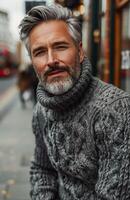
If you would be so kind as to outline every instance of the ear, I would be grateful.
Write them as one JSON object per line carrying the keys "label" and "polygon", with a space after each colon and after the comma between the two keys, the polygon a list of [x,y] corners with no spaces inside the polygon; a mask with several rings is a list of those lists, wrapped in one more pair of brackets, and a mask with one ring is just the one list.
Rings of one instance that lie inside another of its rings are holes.
{"label": "ear", "polygon": [[79,54],[80,62],[81,64],[85,56],[84,51],[82,46],[82,42],[80,42],[79,45]]}

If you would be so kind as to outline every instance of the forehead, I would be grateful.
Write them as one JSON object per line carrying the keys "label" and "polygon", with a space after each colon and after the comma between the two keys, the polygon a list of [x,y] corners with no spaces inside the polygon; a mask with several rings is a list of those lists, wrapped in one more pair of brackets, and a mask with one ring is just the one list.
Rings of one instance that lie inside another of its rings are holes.
{"label": "forehead", "polygon": [[57,20],[50,20],[52,21],[42,22],[32,29],[32,30],[29,35],[29,39],[30,43],[35,42],[33,41],[37,42],[41,42],[41,40],[46,42],[48,41],[50,42],[54,40],[68,40],[72,42],[73,42],[73,40],[70,34],[68,29],[68,25],[63,21],[59,20],[55,21]]}

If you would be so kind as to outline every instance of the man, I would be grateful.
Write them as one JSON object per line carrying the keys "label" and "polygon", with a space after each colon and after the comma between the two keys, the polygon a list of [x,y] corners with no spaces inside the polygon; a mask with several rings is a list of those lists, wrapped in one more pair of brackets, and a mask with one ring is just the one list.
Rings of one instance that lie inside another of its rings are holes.
{"label": "man", "polygon": [[123,91],[111,85],[107,84],[92,76],[91,71],[91,66],[83,51],[80,25],[77,18],[73,17],[70,11],[58,5],[40,6],[32,8],[24,18],[20,25],[20,35],[22,40],[25,44],[29,53],[35,70],[39,79],[39,84],[37,90],[37,104],[34,111],[32,124],[36,142],[34,158],[31,168],[31,200],[123,200],[130,199],[130,105],[130,96]]}

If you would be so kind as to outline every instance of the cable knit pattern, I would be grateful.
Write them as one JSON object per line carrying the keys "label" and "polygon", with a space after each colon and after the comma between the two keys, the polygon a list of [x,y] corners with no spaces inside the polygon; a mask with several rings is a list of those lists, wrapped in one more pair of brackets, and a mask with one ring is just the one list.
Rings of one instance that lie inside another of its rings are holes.
{"label": "cable knit pattern", "polygon": [[74,86],[73,88],[63,95],[53,96],[44,91],[40,84],[37,91],[38,101],[34,111],[32,123],[36,141],[34,159],[31,166],[30,179],[32,188],[31,189],[31,196],[32,200],[130,200],[130,117],[130,96],[125,92],[109,84],[103,82],[91,75],[91,66],[86,57],[81,67],[81,75],[78,82]]}

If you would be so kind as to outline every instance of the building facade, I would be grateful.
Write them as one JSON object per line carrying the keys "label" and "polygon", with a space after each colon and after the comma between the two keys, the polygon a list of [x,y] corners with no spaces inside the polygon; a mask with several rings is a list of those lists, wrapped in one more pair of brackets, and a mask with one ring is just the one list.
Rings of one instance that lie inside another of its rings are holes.
{"label": "building facade", "polygon": [[121,87],[123,89],[129,92],[130,94],[130,1],[125,1],[117,0],[116,9],[116,14],[115,18],[116,22],[116,26],[115,29],[116,33],[115,48],[117,49],[117,53],[115,59],[115,67],[116,71],[115,76],[115,83]]}
{"label": "building facade", "polygon": [[10,35],[9,26],[9,22],[8,13],[2,10],[0,10],[0,47],[4,47],[9,48],[10,42]]}
{"label": "building facade", "polygon": [[89,31],[90,31],[90,59],[93,65],[93,69],[94,75],[98,76],[103,80],[107,82],[112,83],[120,88],[130,92],[130,1],[128,0],[96,0],[98,1],[90,0],[91,17],[90,22],[92,25]]}

